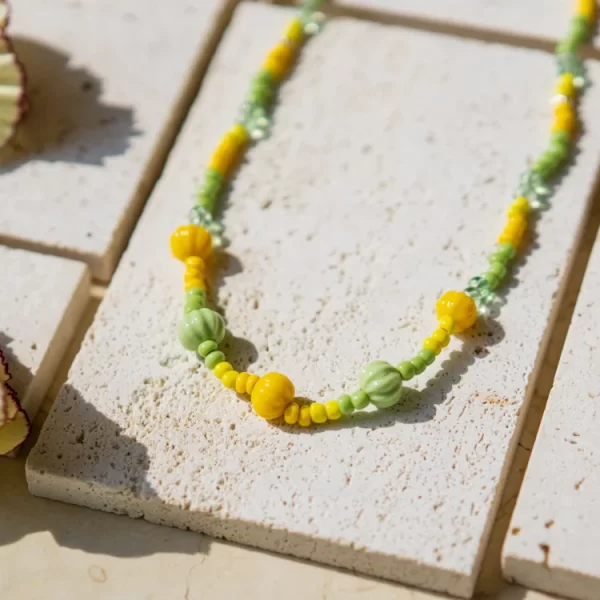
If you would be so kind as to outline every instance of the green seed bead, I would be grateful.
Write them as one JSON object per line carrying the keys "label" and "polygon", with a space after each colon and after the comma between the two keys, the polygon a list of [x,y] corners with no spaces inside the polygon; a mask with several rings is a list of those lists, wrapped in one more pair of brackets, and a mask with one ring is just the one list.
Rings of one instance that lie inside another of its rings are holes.
{"label": "green seed bead", "polygon": [[205,364],[209,369],[213,369],[220,363],[226,360],[225,354],[222,351],[216,350],[208,354],[205,359]]}
{"label": "green seed bead", "polygon": [[558,144],[566,146],[568,149],[570,146],[570,141],[569,134],[563,131],[558,131],[560,132],[555,132],[551,134],[550,139],[550,145],[556,145]]}
{"label": "green seed bead", "polygon": [[490,289],[494,289],[498,286],[500,282],[500,278],[496,275],[494,273],[486,272],[485,275],[486,279],[489,283]]}
{"label": "green seed bead", "polygon": [[367,407],[369,403],[369,397],[363,390],[359,390],[351,395],[351,400],[353,405],[356,410],[361,410]]}
{"label": "green seed bead", "polygon": [[422,373],[423,373],[426,368],[427,364],[424,360],[423,358],[418,355],[414,357],[410,360],[410,361],[414,367],[416,376]]}
{"label": "green seed bead", "polygon": [[206,341],[201,343],[198,348],[198,354],[204,358],[205,358],[212,352],[217,349],[218,346],[216,342],[211,340]]}
{"label": "green seed bead", "polygon": [[498,252],[502,252],[504,254],[510,259],[514,258],[516,256],[517,250],[515,245],[509,242],[506,242],[499,245],[497,249]]}
{"label": "green seed bead", "polygon": [[390,364],[384,361],[374,361],[365,366],[362,370],[359,381],[361,390],[365,393],[369,401],[379,409],[388,408],[398,403],[401,399],[403,382],[401,374]]}
{"label": "green seed bead", "polygon": [[491,262],[488,270],[486,273],[486,278],[489,282],[488,274],[492,274],[497,276],[500,280],[506,276],[507,270],[504,264],[500,262]]}
{"label": "green seed bead", "polygon": [[424,348],[419,351],[418,356],[420,356],[428,367],[430,365],[435,361],[436,354],[431,350],[427,349]]}
{"label": "green seed bead", "polygon": [[206,307],[206,293],[204,289],[198,288],[193,288],[186,292],[186,297],[184,305],[184,315],[194,310],[197,310]]}
{"label": "green seed bead", "polygon": [[338,397],[338,403],[342,414],[347,415],[351,414],[355,409],[350,396],[345,394]]}
{"label": "green seed bead", "polygon": [[275,80],[271,72],[266,69],[262,69],[264,70],[259,71],[252,81],[252,85],[259,84],[274,86],[275,84]]}
{"label": "green seed bead", "polygon": [[415,376],[415,368],[413,364],[409,361],[404,361],[399,364],[397,368],[403,380],[407,381],[411,379]]}

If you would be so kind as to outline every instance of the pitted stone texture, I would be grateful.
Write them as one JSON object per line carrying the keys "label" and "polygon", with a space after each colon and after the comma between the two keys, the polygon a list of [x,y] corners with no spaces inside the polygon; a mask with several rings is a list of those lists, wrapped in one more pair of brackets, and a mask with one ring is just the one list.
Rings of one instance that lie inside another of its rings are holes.
{"label": "pitted stone texture", "polygon": [[[522,38],[547,43],[554,43],[565,35],[572,14],[575,1],[553,0],[431,0],[427,2],[415,2],[411,0],[332,0],[336,6],[372,12],[392,18],[403,18],[422,23],[430,23],[432,27],[440,27],[446,31],[454,28],[479,30],[484,36],[486,32],[508,37]],[[600,50],[600,40],[596,37],[592,44]]]}
{"label": "pitted stone texture", "polygon": [[600,563],[597,550],[600,544],[600,505],[598,499],[600,484],[600,443],[598,433],[600,418],[600,380],[598,353],[600,342],[600,241],[599,237],[587,269],[553,387],[535,444],[505,544],[503,558],[505,575],[523,584],[555,594],[583,600],[597,600],[600,596]]}
{"label": "pitted stone texture", "polygon": [[16,6],[10,28],[17,50],[28,72],[30,109],[13,142],[0,153],[0,194],[3,203],[0,218],[0,243],[74,257],[88,262],[96,278],[109,279],[136,217],[152,186],[161,160],[184,108],[182,104],[187,88],[198,75],[199,61],[212,44],[211,38],[221,11],[230,0],[215,0],[168,2],[157,0],[91,0],[84,2],[65,0],[31,0]]}
{"label": "pitted stone texture", "polygon": [[17,393],[23,407],[32,419],[35,415],[76,327],[89,298],[89,273],[85,264],[61,258],[46,256],[0,246],[0,346],[8,361],[12,377],[10,383]]}
{"label": "pitted stone texture", "polygon": [[[280,8],[244,4],[238,10],[166,168],[30,460],[27,474],[32,493],[194,530],[367,573],[466,596],[471,593],[528,394],[527,388],[584,212],[597,165],[600,131],[591,115],[600,98],[595,87],[582,103],[587,129],[575,167],[565,178],[552,210],[540,221],[537,240],[540,247],[520,270],[501,320],[454,344],[407,395],[407,407],[353,418],[336,426],[307,432],[270,425],[252,413],[248,404],[220,386],[192,354],[181,350],[174,331],[182,308],[182,267],[168,253],[168,235],[185,217],[205,163],[223,131],[230,126],[252,74],[291,13]],[[525,159],[545,144],[551,111],[546,94],[555,67],[547,54],[342,19],[333,22],[307,47],[292,78],[282,88],[272,137],[253,149],[232,186],[225,221],[232,243],[212,279],[233,336],[224,346],[233,363],[257,373],[278,369],[291,377],[299,395],[324,400],[355,389],[360,367],[374,358],[396,362],[411,355],[434,326],[434,300],[445,289],[459,288],[484,265]],[[361,60],[367,46],[378,59],[374,64]]]}

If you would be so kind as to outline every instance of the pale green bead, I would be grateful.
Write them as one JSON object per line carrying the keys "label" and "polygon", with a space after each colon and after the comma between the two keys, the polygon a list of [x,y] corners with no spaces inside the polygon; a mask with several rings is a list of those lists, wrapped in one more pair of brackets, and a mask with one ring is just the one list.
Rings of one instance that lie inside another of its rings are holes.
{"label": "pale green bead", "polygon": [[217,349],[218,346],[216,342],[212,340],[208,340],[201,343],[198,348],[198,354],[204,358],[212,352]]}
{"label": "pale green bead", "polygon": [[186,294],[186,299],[184,305],[184,313],[188,313],[194,310],[197,310],[206,307],[206,293],[204,289],[198,288],[191,288]]}
{"label": "pale green bead", "polygon": [[389,407],[398,403],[401,399],[403,382],[401,374],[391,365],[384,361],[374,361],[365,366],[362,371],[359,380],[361,389],[367,394],[372,404],[380,409]]}
{"label": "pale green bead", "polygon": [[216,350],[207,355],[205,359],[205,365],[211,370],[215,368],[215,367],[226,359],[225,355],[222,351]]}
{"label": "pale green bead", "polygon": [[435,353],[431,350],[424,348],[419,351],[418,355],[422,358],[426,365],[430,365],[434,362],[436,357]]}
{"label": "pale green bead", "polygon": [[406,381],[412,379],[415,375],[415,368],[413,364],[409,361],[404,361],[399,364],[397,368],[403,380]]}
{"label": "pale green bead", "polygon": [[369,403],[369,398],[367,394],[362,390],[358,390],[358,391],[352,394],[351,399],[353,405],[356,410],[361,410],[367,407]]}
{"label": "pale green bead", "polygon": [[197,310],[193,310],[185,314],[179,325],[178,330],[179,338],[184,348],[191,351],[196,351],[201,343],[210,340],[220,343],[223,339],[225,334],[225,324],[223,319],[219,314],[212,310],[207,308],[202,308]]}
{"label": "pale green bead", "polygon": [[423,373],[426,368],[427,364],[419,355],[418,355],[413,358],[410,361],[414,367],[416,376],[417,375]]}
{"label": "pale green bead", "polygon": [[338,403],[342,414],[347,415],[351,414],[355,409],[350,396],[345,394],[338,397]]}

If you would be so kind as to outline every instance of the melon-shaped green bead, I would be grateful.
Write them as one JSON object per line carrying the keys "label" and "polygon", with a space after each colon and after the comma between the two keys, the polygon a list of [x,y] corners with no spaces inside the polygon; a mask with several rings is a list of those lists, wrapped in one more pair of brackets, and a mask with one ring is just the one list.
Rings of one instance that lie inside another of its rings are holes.
{"label": "melon-shaped green bead", "polygon": [[202,342],[210,340],[220,343],[223,339],[225,334],[225,324],[223,318],[213,310],[206,308],[201,309],[193,310],[185,314],[179,325],[178,330],[179,338],[184,348],[191,351],[196,351]]}
{"label": "melon-shaped green bead", "polygon": [[380,409],[389,407],[398,403],[401,399],[403,382],[401,374],[391,365],[384,361],[374,361],[365,366],[362,371],[359,379],[361,388],[369,397],[371,403]]}

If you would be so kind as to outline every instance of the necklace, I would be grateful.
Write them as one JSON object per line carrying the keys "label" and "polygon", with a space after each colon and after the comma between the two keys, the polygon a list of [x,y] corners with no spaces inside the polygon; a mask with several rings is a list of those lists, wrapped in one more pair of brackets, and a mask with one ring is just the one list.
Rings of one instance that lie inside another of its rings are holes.
{"label": "necklace", "polygon": [[290,379],[281,373],[271,372],[261,376],[236,371],[219,346],[225,335],[225,323],[220,314],[207,307],[205,272],[214,248],[223,244],[223,226],[216,217],[218,200],[248,147],[266,136],[271,125],[269,114],[277,88],[293,67],[304,43],[321,29],[325,17],[318,11],[324,0],[305,0],[299,13],[286,27],[283,38],[267,55],[261,69],[254,78],[237,122],[224,136],[212,155],[195,205],[190,212],[190,224],[177,228],[169,240],[173,256],[185,263],[184,286],[186,295],[183,318],[178,327],[179,338],[185,349],[196,352],[225,387],[250,398],[254,410],[261,417],[303,427],[334,421],[372,404],[379,410],[401,403],[404,383],[423,372],[449,342],[451,336],[466,331],[474,325],[478,317],[489,315],[496,300],[496,292],[516,255],[532,215],[547,208],[555,187],[558,170],[568,161],[576,132],[576,103],[578,94],[586,85],[583,65],[576,52],[594,30],[596,0],[578,0],[566,35],[556,48],[558,74],[552,97],[554,114],[548,146],[522,175],[515,196],[507,210],[507,220],[488,259],[487,270],[471,279],[464,291],[447,291],[437,301],[435,308],[438,325],[413,357],[395,366],[380,360],[367,364],[360,373],[358,391],[327,402],[304,403],[295,398],[295,389]]}

